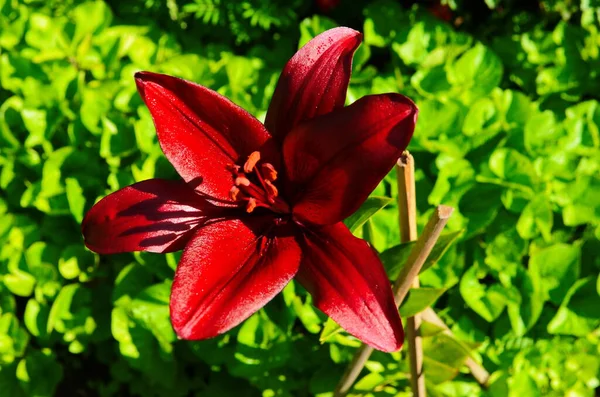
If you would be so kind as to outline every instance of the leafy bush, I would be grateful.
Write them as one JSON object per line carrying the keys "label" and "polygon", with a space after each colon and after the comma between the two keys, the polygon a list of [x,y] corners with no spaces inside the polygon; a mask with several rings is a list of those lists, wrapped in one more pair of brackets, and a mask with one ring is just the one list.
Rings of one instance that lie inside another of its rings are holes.
{"label": "leafy bush", "polygon": [[[447,228],[446,247],[421,275],[421,289],[413,291],[401,312],[404,316],[432,305],[456,335],[456,340],[431,327],[424,329],[425,371],[431,395],[448,396],[563,395],[592,396],[599,385],[600,354],[600,117],[599,88],[600,4],[589,0],[529,2],[490,0],[475,2],[449,1],[450,24],[433,18],[429,1],[410,6],[392,1],[358,2],[359,7],[340,5],[326,19],[311,2],[245,1],[238,8],[225,1],[103,2],[0,0],[0,388],[6,396],[97,395],[103,396],[324,395],[333,389],[358,344],[313,308],[304,289],[293,283],[263,310],[226,335],[203,342],[177,342],[168,318],[169,289],[178,254],[158,255],[142,253],[99,257],[84,248],[79,228],[84,213],[100,197],[134,182],[154,177],[177,177],[160,152],[149,113],[138,98],[132,76],[136,70],[151,70],[179,76],[216,89],[256,115],[263,118],[281,67],[298,45],[331,26],[345,24],[364,31],[365,39],[355,58],[349,96],[351,102],[368,93],[401,92],[416,99],[421,113],[410,149],[416,157],[419,222],[422,227],[434,205],[444,203],[457,209]],[[376,190],[367,206],[347,223],[379,250],[391,276],[397,274],[407,248],[398,244],[397,209],[392,199],[397,195],[393,173]],[[353,392],[360,395],[401,395],[409,390],[405,353],[375,354]],[[483,390],[462,368],[469,353],[492,373],[489,390]]]}

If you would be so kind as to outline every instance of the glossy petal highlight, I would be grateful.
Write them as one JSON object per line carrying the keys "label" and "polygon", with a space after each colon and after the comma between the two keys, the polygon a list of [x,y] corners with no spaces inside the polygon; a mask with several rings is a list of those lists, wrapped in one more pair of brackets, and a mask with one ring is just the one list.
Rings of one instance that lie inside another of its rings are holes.
{"label": "glossy petal highlight", "polygon": [[288,62],[282,72],[268,110],[265,122],[267,128],[275,138],[281,141],[292,128],[300,122],[330,112],[335,109],[343,107],[351,72],[352,58],[362,39],[362,34],[352,29],[344,27],[339,27],[327,31],[317,36],[300,49]]}
{"label": "glossy petal highlight", "polygon": [[364,97],[348,107],[333,112],[298,125],[285,139],[283,149],[287,175],[286,192],[293,205],[293,214],[303,221],[321,225],[338,223],[357,210],[368,196],[391,169],[407,145],[413,133],[417,115],[417,108],[411,100],[399,94],[385,94]]}
{"label": "glossy petal highlight", "polygon": [[192,239],[184,251],[176,273],[172,289],[170,310],[172,323],[177,334],[182,338],[195,340],[213,337],[229,330],[243,321],[267,303],[286,286],[296,273],[300,262],[301,253],[291,227],[274,227],[273,218],[253,216],[242,220],[236,219],[217,222],[205,225]]}
{"label": "glossy petal highlight", "polygon": [[317,229],[312,233],[305,234],[302,244],[303,257],[297,278],[313,297],[314,304],[350,333],[366,343],[382,351],[391,352],[401,348],[404,336],[401,321],[394,300],[390,284],[382,264],[373,249],[364,241],[353,236],[344,224],[338,224]]}
{"label": "glossy petal highlight", "polygon": [[158,179],[150,179],[124,188],[105,197],[92,207],[83,220],[82,229],[86,246],[93,251],[102,254],[107,254],[138,251],[161,252],[170,252],[182,249],[197,227],[201,226],[208,216],[214,216],[216,212],[222,211],[203,199],[183,181],[174,181]]}
{"label": "glossy petal highlight", "polygon": [[200,192],[218,200],[229,201],[229,191],[232,179],[226,164],[232,164],[256,150],[261,150],[264,156],[277,157],[268,159],[273,162],[278,159],[273,146],[263,147],[270,139],[270,135],[262,124],[246,111],[218,93],[200,85],[170,76],[146,72],[140,72],[135,74],[138,91],[151,112],[161,147],[167,158],[185,181],[189,183]]}

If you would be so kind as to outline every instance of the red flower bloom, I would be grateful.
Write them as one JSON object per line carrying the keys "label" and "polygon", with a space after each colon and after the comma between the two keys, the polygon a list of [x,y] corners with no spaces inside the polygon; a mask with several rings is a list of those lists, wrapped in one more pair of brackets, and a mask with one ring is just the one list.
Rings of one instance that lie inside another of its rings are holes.
{"label": "red flower bloom", "polygon": [[315,305],[355,336],[380,350],[395,351],[402,346],[403,330],[387,276],[374,250],[364,241],[354,237],[341,221],[355,211],[393,166],[412,136],[417,110],[413,102],[399,94],[369,95],[344,108],[353,54],[362,39],[359,32],[343,27],[327,31],[309,42],[288,62],[279,79],[264,125],[244,110],[212,90],[174,77],[142,71],[135,76],[139,92],[152,114],[162,150],[184,181],[153,179],[134,184],[105,197],[87,213],[82,226],[86,246],[101,254],[136,251],[167,252],[184,249],[173,283],[170,306],[172,323],[178,335],[186,339],[203,339],[213,337],[234,327],[267,303],[294,277],[312,294]]}

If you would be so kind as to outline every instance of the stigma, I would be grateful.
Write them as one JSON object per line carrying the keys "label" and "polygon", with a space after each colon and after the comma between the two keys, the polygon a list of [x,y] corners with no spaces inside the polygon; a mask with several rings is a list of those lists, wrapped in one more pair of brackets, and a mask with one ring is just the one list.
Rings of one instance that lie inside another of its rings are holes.
{"label": "stigma", "polygon": [[259,164],[261,159],[260,152],[256,151],[250,154],[242,167],[230,163],[227,168],[232,174],[233,183],[229,193],[231,199],[236,202],[245,206],[246,212],[251,213],[258,207],[263,207],[277,213],[289,213],[290,209],[287,203],[279,196],[279,192],[274,183],[277,179],[277,172],[274,166],[269,163],[263,163]]}

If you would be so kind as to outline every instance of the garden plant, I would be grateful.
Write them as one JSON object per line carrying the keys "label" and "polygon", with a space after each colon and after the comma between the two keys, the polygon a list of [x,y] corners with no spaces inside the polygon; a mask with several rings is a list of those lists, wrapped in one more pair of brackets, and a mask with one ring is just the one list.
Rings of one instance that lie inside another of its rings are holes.
{"label": "garden plant", "polygon": [[600,387],[600,3],[590,0],[374,0],[176,0],[158,1],[0,0],[0,397],[81,396],[441,396],[596,396]]}

